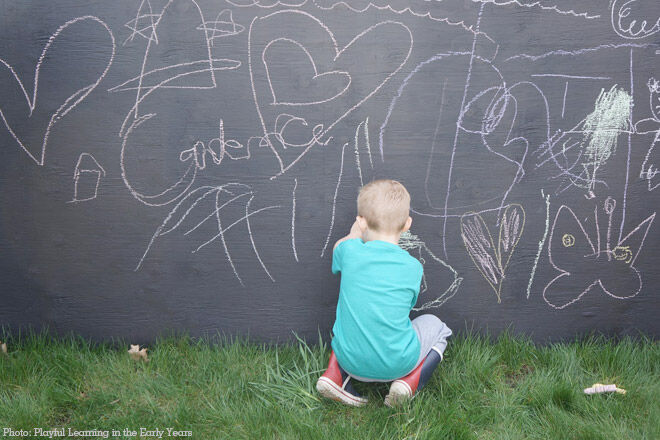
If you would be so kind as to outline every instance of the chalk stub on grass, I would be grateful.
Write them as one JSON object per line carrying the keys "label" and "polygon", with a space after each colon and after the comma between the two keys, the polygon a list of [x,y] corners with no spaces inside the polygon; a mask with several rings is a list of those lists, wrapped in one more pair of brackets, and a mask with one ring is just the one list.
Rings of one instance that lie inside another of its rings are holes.
{"label": "chalk stub on grass", "polygon": [[616,392],[621,394],[625,394],[627,390],[618,387],[614,384],[610,384],[606,385],[597,383],[592,386],[592,387],[583,389],[585,394],[597,394],[609,392]]}
{"label": "chalk stub on grass", "polygon": [[132,359],[136,361],[142,360],[146,362],[150,362],[147,356],[147,348],[142,348],[141,350],[139,344],[135,345],[131,344],[130,347],[131,347],[128,351],[129,354]]}

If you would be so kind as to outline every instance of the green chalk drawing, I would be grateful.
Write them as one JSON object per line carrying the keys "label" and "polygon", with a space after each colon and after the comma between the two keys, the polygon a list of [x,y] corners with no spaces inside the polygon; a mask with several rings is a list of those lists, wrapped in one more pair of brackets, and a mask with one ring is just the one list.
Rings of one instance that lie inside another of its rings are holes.
{"label": "green chalk drawing", "polygon": [[632,96],[626,91],[614,85],[609,91],[602,89],[596,101],[594,111],[585,118],[582,127],[582,131],[584,135],[582,146],[587,161],[582,164],[590,182],[587,188],[592,192],[598,169],[604,165],[616,150],[617,138],[622,131],[630,130],[631,125],[629,119],[631,107],[633,103]]}

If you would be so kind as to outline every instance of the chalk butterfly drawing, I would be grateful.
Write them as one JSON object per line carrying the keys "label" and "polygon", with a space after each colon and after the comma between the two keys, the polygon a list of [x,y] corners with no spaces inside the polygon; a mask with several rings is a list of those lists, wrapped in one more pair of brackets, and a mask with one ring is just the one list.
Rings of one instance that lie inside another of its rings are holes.
{"label": "chalk butterfly drawing", "polygon": [[[10,134],[30,158],[39,166],[43,166],[50,133],[54,126],[89,95],[97,87],[108,71],[113,60],[115,52],[115,39],[108,25],[99,18],[92,16],[82,16],[66,22],[51,35],[43,49],[34,69],[34,85],[30,94],[20,76],[8,62],[0,57],[0,75],[8,76],[15,81],[17,88],[11,92],[16,92],[16,99],[12,99],[14,94],[4,92],[3,101],[0,105],[0,116]],[[80,49],[71,46],[63,36],[70,38],[84,23],[98,26],[101,31],[108,33],[109,55],[93,57],[102,61],[99,65],[87,64],[84,69],[61,56],[56,56],[63,50],[69,49],[74,52]],[[37,133],[41,140],[41,148],[30,147],[24,137],[28,133]],[[54,112],[39,103],[62,102]],[[56,71],[58,75],[56,80],[50,79],[48,75]],[[27,104],[27,108],[19,109],[21,103]],[[48,80],[46,84],[42,84],[45,75]],[[20,132],[15,128],[21,126]],[[26,101],[20,99],[21,94]],[[55,55],[51,54],[55,50]]]}
{"label": "chalk butterfly drawing", "polygon": [[607,233],[602,241],[598,221],[598,206],[594,212],[596,231],[596,245],[590,238],[582,223],[568,206],[562,205],[557,212],[552,227],[549,242],[548,254],[551,265],[561,273],[548,283],[543,291],[543,297],[547,304],[556,309],[562,309],[574,303],[597,286],[613,298],[622,299],[632,298],[638,294],[642,287],[641,275],[635,267],[635,263],[655,216],[655,212],[644,220],[627,235],[617,242],[611,243],[612,215],[616,206],[616,201],[609,197],[603,206],[608,219]]}
{"label": "chalk butterfly drawing", "polygon": [[520,204],[511,204],[506,206],[499,219],[499,233],[496,247],[489,229],[482,217],[476,213],[467,213],[461,217],[461,235],[467,251],[475,265],[494,290],[499,303],[501,303],[501,290],[507,266],[523,232],[525,221],[525,212]]}

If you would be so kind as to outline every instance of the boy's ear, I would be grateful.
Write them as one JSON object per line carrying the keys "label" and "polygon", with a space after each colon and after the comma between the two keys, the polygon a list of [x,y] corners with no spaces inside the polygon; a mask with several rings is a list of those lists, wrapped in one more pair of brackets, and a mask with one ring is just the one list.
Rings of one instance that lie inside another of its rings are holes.
{"label": "boy's ear", "polygon": [[357,216],[356,219],[357,222],[359,227],[362,232],[366,231],[368,226],[365,218],[361,216]]}
{"label": "boy's ear", "polygon": [[412,222],[412,217],[409,216],[401,232],[404,232],[409,230],[411,226]]}

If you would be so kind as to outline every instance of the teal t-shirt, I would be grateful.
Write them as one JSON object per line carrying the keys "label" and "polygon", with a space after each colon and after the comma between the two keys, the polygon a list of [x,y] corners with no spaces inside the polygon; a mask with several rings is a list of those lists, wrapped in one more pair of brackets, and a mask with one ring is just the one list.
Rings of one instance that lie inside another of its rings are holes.
{"label": "teal t-shirt", "polygon": [[423,272],[423,265],[403,249],[395,244],[379,240],[364,242],[359,238],[342,241],[333,251],[332,273],[341,272],[340,290],[331,345],[339,363],[350,374],[366,378],[382,380],[393,380],[401,377],[413,369],[420,355],[420,343],[408,315],[418,299]]}

